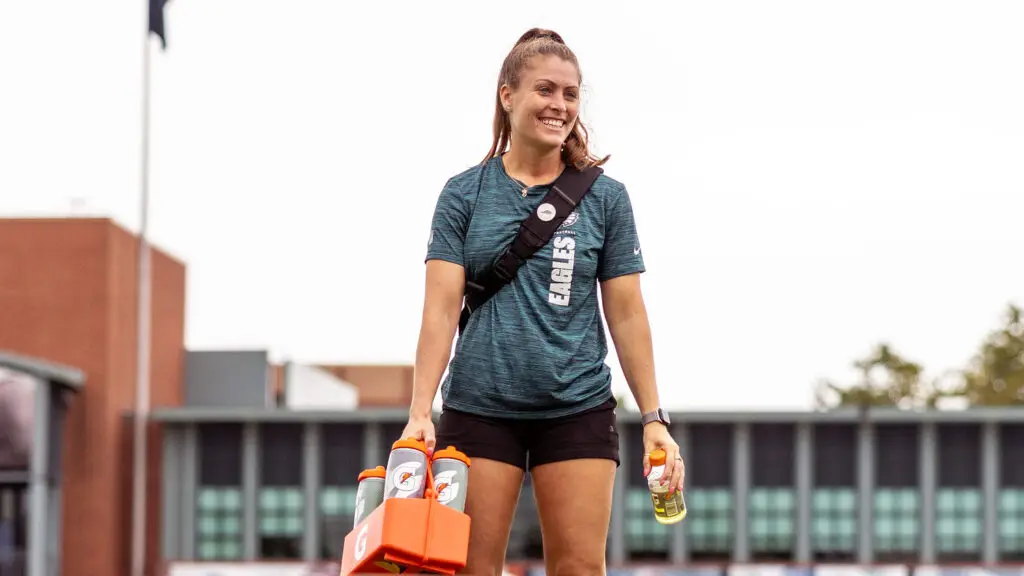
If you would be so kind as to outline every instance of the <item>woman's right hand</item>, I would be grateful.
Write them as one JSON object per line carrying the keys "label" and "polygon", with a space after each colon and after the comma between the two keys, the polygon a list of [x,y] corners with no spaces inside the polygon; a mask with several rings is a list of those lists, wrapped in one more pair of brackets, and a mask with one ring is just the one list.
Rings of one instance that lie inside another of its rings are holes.
{"label": "woman's right hand", "polygon": [[435,446],[435,428],[433,422],[429,416],[411,416],[402,433],[402,439],[411,438],[422,441],[426,444],[428,456],[432,456]]}

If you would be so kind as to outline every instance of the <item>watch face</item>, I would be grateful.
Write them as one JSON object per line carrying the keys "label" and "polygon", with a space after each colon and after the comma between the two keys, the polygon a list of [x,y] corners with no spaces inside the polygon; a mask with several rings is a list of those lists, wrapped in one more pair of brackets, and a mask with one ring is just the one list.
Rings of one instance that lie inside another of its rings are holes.
{"label": "watch face", "polygon": [[668,426],[670,424],[670,420],[669,415],[666,411],[662,410],[659,409],[659,415],[664,423]]}

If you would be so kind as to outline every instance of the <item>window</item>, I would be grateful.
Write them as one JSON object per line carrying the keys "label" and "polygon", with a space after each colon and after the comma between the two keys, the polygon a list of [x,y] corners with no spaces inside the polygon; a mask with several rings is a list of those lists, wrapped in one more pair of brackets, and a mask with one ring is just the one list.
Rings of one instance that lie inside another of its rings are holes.
{"label": "window", "polygon": [[794,487],[795,471],[795,427],[790,424],[755,424],[750,428],[751,462],[751,481],[752,487],[749,498],[750,546],[753,560],[792,560],[795,541],[796,500]]}
{"label": "window", "polygon": [[657,522],[654,518],[651,496],[648,489],[628,489],[626,496],[626,508],[625,512],[626,522],[626,545],[631,560],[641,560],[645,559],[660,560],[667,560],[671,546],[672,534],[672,526],[663,525]]}
{"label": "window", "polygon": [[978,424],[945,424],[938,426],[936,440],[941,449],[936,450],[937,464],[937,485],[935,542],[938,562],[968,562],[980,560],[983,522],[982,514],[981,477],[981,430]]}
{"label": "window", "polygon": [[355,500],[359,474],[363,469],[363,447],[365,443],[365,428],[358,424],[325,424],[322,428],[322,488],[319,499],[321,530],[321,539],[319,550],[321,559],[329,560],[341,558],[344,538],[352,530],[355,508]]}
{"label": "window", "polygon": [[197,445],[199,465],[196,510],[196,551],[198,559],[208,561],[225,560],[237,560],[242,558],[242,490],[241,486],[242,430],[239,424],[200,424],[197,430]]}
{"label": "window", "polygon": [[730,424],[692,424],[688,429],[689,447],[685,498],[688,507],[691,511],[682,523],[686,534],[688,551],[692,560],[698,562],[729,561],[734,547],[733,446],[734,427]]}
{"label": "window", "polygon": [[686,504],[690,512],[683,522],[687,535],[687,542],[691,558],[697,561],[730,559],[734,545],[734,506],[732,488],[695,488],[686,495]]}
{"label": "window", "polygon": [[841,562],[849,562],[854,558],[857,547],[857,521],[856,490],[851,488],[818,488],[813,491],[812,499],[811,544],[815,561],[820,562],[836,561]]}
{"label": "window", "polygon": [[823,424],[814,427],[812,456],[813,484],[811,507],[811,544],[813,559],[818,562],[849,562],[854,560],[857,547],[857,475],[858,471],[857,452],[857,429],[854,425],[838,424]]}
{"label": "window", "polygon": [[796,507],[794,490],[786,488],[754,488],[750,494],[750,545],[754,560],[787,559],[792,557],[795,535],[795,517]]}
{"label": "window", "polygon": [[203,488],[199,492],[198,499],[197,534],[198,544],[197,557],[203,560],[227,560],[240,559],[242,555],[242,497],[240,488]]}
{"label": "window", "polygon": [[321,558],[327,560],[341,558],[343,550],[343,540],[352,529],[355,510],[356,485],[346,487],[332,486],[323,488],[320,495],[321,525],[321,532],[322,544],[320,548]]}
{"label": "window", "polygon": [[1017,562],[1024,561],[1024,424],[1007,424],[1000,427],[999,483],[1000,487],[997,512],[998,516],[997,537],[1001,560],[1005,562]]}
{"label": "window", "polygon": [[891,424],[880,424],[875,428],[874,449],[874,461],[875,487],[910,488],[919,489],[919,431],[917,425]]}
{"label": "window", "polygon": [[936,506],[936,550],[940,561],[948,562],[977,560],[981,548],[982,534],[981,514],[982,510],[982,498],[980,490],[967,488],[944,488],[938,490]]}
{"label": "window", "polygon": [[258,515],[259,557],[263,559],[298,559],[302,557],[302,543],[304,507],[303,472],[304,468],[303,449],[304,425],[283,422],[282,424],[264,424],[260,426],[260,485],[258,503]]}
{"label": "window", "polygon": [[998,544],[1002,560],[1017,562],[1024,560],[1024,489],[1018,488],[1002,489],[999,495],[998,514]]}
{"label": "window", "polygon": [[877,559],[881,562],[916,561],[920,547],[920,492],[915,488],[894,489],[890,488],[878,488],[874,493],[874,547]]}
{"label": "window", "polygon": [[876,560],[880,562],[913,562],[918,560],[920,547],[920,520],[921,514],[918,478],[919,466],[919,430],[917,425],[893,424],[880,424],[875,428],[874,453],[875,492],[873,496],[873,544]]}
{"label": "window", "polygon": [[260,557],[266,559],[270,558],[293,559],[301,558],[302,550],[302,535],[304,531],[304,496],[301,488],[264,488],[260,490],[259,505],[260,516],[259,529]]}
{"label": "window", "polygon": [[28,527],[28,517],[29,509],[27,495],[27,487],[22,485],[0,484],[0,575],[21,575],[26,573],[26,554]]}

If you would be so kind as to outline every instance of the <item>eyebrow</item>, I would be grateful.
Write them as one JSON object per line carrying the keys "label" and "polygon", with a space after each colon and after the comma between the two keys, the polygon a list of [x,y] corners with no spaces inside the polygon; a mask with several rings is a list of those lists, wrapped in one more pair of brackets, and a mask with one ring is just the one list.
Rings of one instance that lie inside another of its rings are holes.
{"label": "eyebrow", "polygon": [[[545,78],[540,78],[536,80],[536,84],[545,83],[551,84],[555,86],[559,85],[558,83],[552,80]],[[577,89],[578,91],[579,86],[575,84],[571,84],[563,87],[564,88]]]}

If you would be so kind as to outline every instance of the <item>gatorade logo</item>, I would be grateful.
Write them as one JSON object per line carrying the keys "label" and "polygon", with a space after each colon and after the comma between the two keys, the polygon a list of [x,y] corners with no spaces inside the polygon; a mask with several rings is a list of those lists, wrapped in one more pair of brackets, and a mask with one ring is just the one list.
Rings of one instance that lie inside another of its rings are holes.
{"label": "gatorade logo", "polygon": [[355,513],[355,517],[362,517],[365,509],[365,498],[360,497],[357,501]]}
{"label": "gatorade logo", "polygon": [[392,485],[398,492],[396,497],[407,497],[417,491],[420,487],[421,478],[419,471],[422,464],[419,462],[406,462],[396,466],[393,473]]}
{"label": "gatorade logo", "polygon": [[355,517],[361,517],[365,509],[365,485],[360,485],[357,490],[356,498],[356,502]]}
{"label": "gatorade logo", "polygon": [[357,561],[361,560],[366,553],[369,524],[364,524],[357,535],[354,553],[354,560]]}
{"label": "gatorade logo", "polygon": [[457,471],[456,470],[445,471],[435,475],[435,490],[438,502],[442,504],[447,504],[454,500],[459,494],[459,484],[455,482],[455,476]]}

